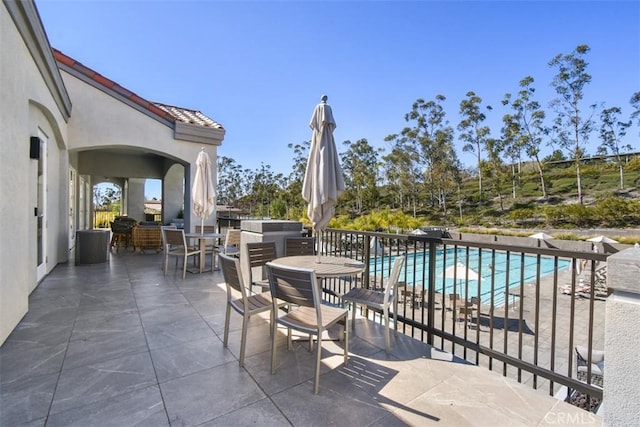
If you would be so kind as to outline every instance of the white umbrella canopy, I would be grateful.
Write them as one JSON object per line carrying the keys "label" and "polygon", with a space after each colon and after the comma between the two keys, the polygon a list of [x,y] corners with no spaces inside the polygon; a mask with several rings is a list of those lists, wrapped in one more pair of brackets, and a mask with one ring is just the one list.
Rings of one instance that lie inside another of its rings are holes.
{"label": "white umbrella canopy", "polygon": [[310,126],[313,132],[309,154],[302,190],[302,196],[308,204],[308,216],[318,240],[318,260],[319,262],[321,230],[325,229],[333,216],[338,198],[346,189],[343,174],[339,161],[333,135],[336,125],[331,108],[326,102],[327,96],[323,95],[319,104],[315,108],[310,122]]}
{"label": "white umbrella canopy", "polygon": [[473,280],[479,280],[480,277],[476,271],[470,268],[459,262],[456,263],[456,264],[449,267],[444,271],[443,277],[453,278],[455,274],[455,277],[459,280],[466,280],[464,279]]}
{"label": "white umbrella canopy", "polygon": [[553,236],[547,234],[543,232],[538,232],[540,233],[536,233],[529,236],[527,237],[544,240],[550,239],[553,239]]}
{"label": "white umbrella canopy", "polygon": [[413,230],[408,234],[415,235],[424,235],[428,234],[419,228]]}
{"label": "white umbrella canopy", "polygon": [[599,236],[587,239],[587,241],[598,243],[619,243],[619,242],[613,239],[607,237],[607,236],[602,235],[600,236]]}
{"label": "white umbrella canopy", "polygon": [[191,191],[194,214],[201,218],[201,232],[204,233],[204,220],[214,212],[216,205],[216,196],[215,189],[212,178],[212,167],[210,158],[203,148],[198,155],[196,162],[196,172]]}

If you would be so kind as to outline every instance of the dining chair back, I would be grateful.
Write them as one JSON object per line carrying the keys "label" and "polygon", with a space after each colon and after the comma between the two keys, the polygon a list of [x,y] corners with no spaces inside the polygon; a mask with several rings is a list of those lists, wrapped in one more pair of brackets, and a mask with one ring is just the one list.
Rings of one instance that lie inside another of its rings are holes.
{"label": "dining chair back", "polygon": [[316,255],[315,244],[315,237],[287,237],[285,240],[285,256],[306,255]]}
{"label": "dining chair back", "polygon": [[288,348],[291,349],[291,329],[317,336],[316,363],[314,381],[314,394],[318,394],[323,332],[332,326],[339,323],[343,325],[344,361],[345,366],[348,361],[348,310],[322,304],[321,293],[314,270],[309,269],[284,267],[271,262],[267,264],[271,293],[275,314],[276,310],[275,301],[281,301],[289,304],[289,309],[276,316],[272,337],[271,370],[273,375],[276,370],[276,329],[278,324],[288,328]]}
{"label": "dining chair back", "polygon": [[[243,316],[241,339],[241,345],[239,359],[239,365],[244,367],[244,360],[246,345],[248,324],[251,316],[262,312],[271,311],[271,321],[273,324],[273,306],[271,296],[269,292],[248,296],[240,267],[240,260],[220,253],[219,258],[220,267],[222,271],[226,287],[227,297],[224,335],[223,344],[224,348],[228,346],[228,342],[230,319],[230,312],[232,308],[238,313]],[[273,325],[269,328],[272,332]],[[282,305],[280,303],[275,306]]]}
{"label": "dining chair back", "polygon": [[203,233],[201,232],[208,233],[215,233],[216,231],[216,227],[213,225],[208,225],[202,226],[196,225],[195,229],[196,231],[196,233]]}
{"label": "dining chair back", "polygon": [[235,256],[240,256],[241,233],[241,229],[228,229],[226,233],[225,241],[223,246],[218,248],[218,251],[226,255]]}
{"label": "dining chair back", "polygon": [[167,275],[168,261],[169,257],[172,256],[176,258],[176,268],[177,266],[178,258],[183,258],[183,280],[186,276],[186,270],[188,258],[192,256],[197,260],[201,251],[197,248],[192,248],[187,245],[185,234],[183,229],[164,229],[165,242],[164,253],[164,274]]}
{"label": "dining chair back", "polygon": [[[162,251],[166,253],[166,243],[165,230],[168,229],[174,230],[178,228],[174,225],[170,225],[168,226],[161,226]],[[162,266],[163,272],[165,267],[164,264],[164,258],[163,261]]]}
{"label": "dining chair back", "polygon": [[351,303],[352,307],[352,328],[355,323],[356,306],[359,305],[382,313],[385,329],[385,348],[388,353],[390,349],[389,307],[393,304],[393,310],[394,324],[397,324],[397,291],[401,270],[405,262],[406,257],[404,255],[396,257],[391,272],[387,280],[384,291],[380,291],[357,287],[353,288],[341,297],[344,303]]}
{"label": "dining chair back", "polygon": [[252,291],[257,287],[259,292],[262,292],[269,289],[269,281],[264,270],[264,266],[269,262],[277,258],[277,250],[276,243],[272,241],[268,241],[264,242],[251,242],[246,244],[246,263],[248,274],[248,279],[249,287]]}

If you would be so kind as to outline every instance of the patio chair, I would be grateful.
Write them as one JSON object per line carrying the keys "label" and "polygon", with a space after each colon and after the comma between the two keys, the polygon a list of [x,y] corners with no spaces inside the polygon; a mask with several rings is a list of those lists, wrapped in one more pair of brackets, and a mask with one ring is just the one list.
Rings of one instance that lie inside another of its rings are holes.
{"label": "patio chair", "polygon": [[[166,243],[165,230],[168,229],[175,230],[178,228],[174,225],[171,225],[167,226],[161,226],[162,251],[166,251]],[[165,268],[164,263],[164,258],[161,269],[162,268],[163,272]]]}
{"label": "patio chair", "polygon": [[[243,368],[246,345],[248,324],[251,316],[257,314],[269,311],[271,324],[273,321],[273,306],[270,292],[266,292],[254,295],[248,296],[240,267],[240,261],[238,258],[220,254],[219,260],[225,283],[227,292],[227,298],[223,346],[227,348],[228,342],[230,319],[230,313],[232,308],[243,317],[242,323],[241,344],[239,358],[239,366]],[[240,298],[235,297],[233,293],[240,294]],[[270,330],[273,334],[273,325],[271,325]],[[281,303],[275,305],[278,307],[282,305]]]}
{"label": "patio chair", "polygon": [[308,255],[316,255],[315,244],[315,238],[311,237],[287,237],[285,240],[285,256]]}
{"label": "patio chair", "polygon": [[136,224],[135,220],[115,220],[110,223],[110,227],[112,232],[112,236],[110,244],[110,248],[115,248],[117,253],[121,245],[126,249],[130,246],[132,246],[132,232],[133,228]]}
{"label": "patio chair", "polygon": [[587,347],[577,346],[575,347],[576,357],[576,369],[577,379],[584,382],[588,382],[591,384],[603,388],[604,366],[604,360],[605,358],[604,351],[592,350],[591,357],[590,374],[591,372],[590,382],[588,376],[589,367],[588,358],[589,351]]}
{"label": "patio chair", "polygon": [[[266,242],[251,242],[246,244],[248,280],[250,290],[254,293],[254,288],[257,287],[259,292],[263,292],[269,289],[269,281],[264,273],[263,268],[267,263],[277,258],[276,242],[270,241]],[[254,278],[254,269],[260,268],[260,278]]]}
{"label": "patio chair", "polygon": [[220,253],[231,256],[240,256],[241,233],[241,229],[228,229],[226,235],[224,245],[217,248],[217,251]]}
{"label": "patio chair", "polygon": [[183,229],[164,229],[165,242],[164,253],[164,274],[167,275],[168,264],[168,260],[170,256],[176,257],[176,267],[177,269],[178,258],[183,258],[183,275],[182,273],[183,280],[186,276],[186,271],[188,258],[194,256],[194,262],[198,260],[201,252],[199,248],[194,248],[187,245],[185,234]]}
{"label": "patio chair", "polygon": [[271,374],[276,373],[276,329],[278,324],[288,328],[288,349],[292,348],[291,330],[294,329],[309,335],[316,335],[318,340],[314,381],[314,394],[318,394],[323,332],[335,324],[343,324],[344,364],[348,363],[348,310],[322,304],[321,295],[314,270],[310,269],[292,268],[274,265],[273,263],[267,263],[273,307],[273,312],[277,313],[277,301],[282,301],[289,304],[289,310],[285,313],[276,315],[273,327],[271,361]]}
{"label": "patio chair", "polygon": [[472,328],[474,310],[476,310],[476,308],[470,305],[466,306],[461,306],[457,307],[457,320],[460,322],[465,322],[468,328]]}
{"label": "patio chair", "polygon": [[385,327],[385,349],[388,354],[390,351],[389,308],[393,303],[393,310],[394,324],[397,324],[397,288],[401,269],[405,261],[405,256],[398,256],[395,260],[384,291],[378,291],[357,287],[353,288],[342,297],[343,303],[351,303],[352,307],[352,328],[355,323],[356,306],[360,305],[382,313]]}

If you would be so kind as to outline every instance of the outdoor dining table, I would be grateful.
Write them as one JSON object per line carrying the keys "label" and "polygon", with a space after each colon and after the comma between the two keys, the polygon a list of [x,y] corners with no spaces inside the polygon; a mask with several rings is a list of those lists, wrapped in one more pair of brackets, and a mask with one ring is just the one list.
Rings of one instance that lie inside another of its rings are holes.
{"label": "outdoor dining table", "polygon": [[[214,241],[223,237],[223,235],[218,233],[202,233],[195,232],[191,233],[185,233],[185,237],[191,239],[199,239],[200,257],[200,269],[189,269],[189,271],[193,273],[198,272],[203,272],[206,261],[206,252],[205,254],[206,244],[207,240],[212,240]],[[212,270],[214,267],[212,264]]]}
{"label": "outdoor dining table", "polygon": [[363,272],[365,268],[365,264],[352,258],[331,256],[320,256],[318,261],[318,255],[300,255],[296,256],[289,256],[277,258],[271,263],[291,268],[310,268],[314,270],[318,278],[323,279],[329,278],[352,277],[357,276]]}

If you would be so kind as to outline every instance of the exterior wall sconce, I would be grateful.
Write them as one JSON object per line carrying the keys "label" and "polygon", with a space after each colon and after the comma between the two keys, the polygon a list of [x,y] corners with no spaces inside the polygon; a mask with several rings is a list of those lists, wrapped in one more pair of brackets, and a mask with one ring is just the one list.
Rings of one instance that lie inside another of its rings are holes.
{"label": "exterior wall sconce", "polygon": [[30,139],[30,158],[33,159],[39,159],[40,157],[40,152],[41,142],[40,138],[36,136],[32,136]]}

